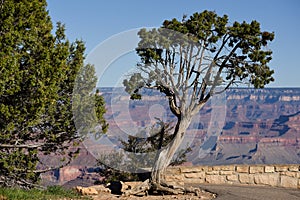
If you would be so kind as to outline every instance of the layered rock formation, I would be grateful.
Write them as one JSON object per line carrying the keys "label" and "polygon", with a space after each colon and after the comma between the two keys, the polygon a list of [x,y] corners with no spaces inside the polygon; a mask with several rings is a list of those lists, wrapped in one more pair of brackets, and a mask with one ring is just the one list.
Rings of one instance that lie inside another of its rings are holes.
{"label": "layered rock formation", "polygon": [[[279,164],[300,163],[300,88],[289,88],[253,89],[245,89],[231,89],[226,92],[226,98],[219,104],[215,104],[212,100],[207,103],[196,117],[189,128],[182,148],[191,147],[193,151],[188,156],[188,161],[194,165],[200,165],[251,164]],[[120,88],[102,88],[101,91],[105,99],[107,106],[107,112],[106,117],[110,126],[109,131],[101,143],[89,143],[87,149],[94,154],[108,150],[121,148],[119,140],[121,138],[125,139],[130,135],[135,135],[138,130],[142,130],[146,127],[151,127],[156,121],[155,117],[161,118],[165,121],[176,122],[176,120],[168,109],[168,103],[164,96],[157,96],[158,92],[149,91],[145,92],[144,97],[142,101],[133,101],[129,100],[129,96]],[[87,167],[88,160],[94,160],[89,166],[93,164],[96,165],[94,157],[85,152],[68,168],[63,169],[56,173],[56,180],[62,183],[73,179],[83,174],[83,169]],[[214,112],[219,110],[225,109],[224,113],[219,116],[218,121],[212,118]]]}
{"label": "layered rock formation", "polygon": [[[264,89],[260,90],[246,89],[235,89],[228,91],[227,95],[226,112],[226,118],[224,126],[221,131],[215,144],[215,148],[207,154],[205,158],[198,158],[195,152],[190,158],[194,164],[198,164],[203,163],[212,165],[217,164],[230,164],[245,163],[260,164],[265,163],[269,164],[276,163],[280,163],[284,164],[291,163],[300,163],[300,159],[299,154],[300,150],[300,137],[299,133],[300,119],[300,89],[277,89]],[[200,143],[194,142],[198,145]],[[205,130],[205,125],[203,129]]]}
{"label": "layered rock formation", "polygon": [[[193,151],[188,157],[190,162],[195,165],[200,164],[210,164],[255,163],[300,163],[300,153],[299,146],[300,138],[299,134],[300,126],[300,88],[283,88],[253,89],[239,88],[226,91],[226,98],[217,106],[212,100],[205,105],[193,122],[189,128],[183,148],[187,145],[191,146]],[[105,87],[102,91],[107,103],[108,112],[107,114],[111,128],[108,136],[112,139],[118,137],[125,138],[129,134],[135,134],[133,126],[141,127],[145,127],[155,123],[155,117],[159,117],[166,121],[176,121],[168,109],[168,103],[163,96],[157,96],[158,92],[146,91],[142,101],[131,101],[126,93],[122,92],[120,88],[113,90]],[[216,108],[226,109],[223,122],[217,122],[212,119],[212,114]],[[211,133],[215,122],[220,127],[217,132]]]}

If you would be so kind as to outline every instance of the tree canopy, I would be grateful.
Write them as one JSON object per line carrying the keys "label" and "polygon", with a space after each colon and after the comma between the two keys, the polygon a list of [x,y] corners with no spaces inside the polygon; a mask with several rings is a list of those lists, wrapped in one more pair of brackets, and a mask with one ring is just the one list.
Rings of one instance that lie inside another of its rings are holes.
{"label": "tree canopy", "polygon": [[[74,103],[72,96],[77,74],[80,72],[85,79],[95,86],[96,80],[92,65],[83,65],[85,47],[82,41],[69,42],[65,35],[65,26],[61,23],[57,23],[55,30],[48,13],[46,0],[2,0],[0,4],[0,118],[0,184],[9,186],[18,185],[32,185],[38,181],[40,173],[59,166],[48,166],[40,162],[40,155],[55,155],[65,159],[65,164],[73,157],[77,151],[67,151],[70,146],[77,145],[81,138],[74,124],[74,117],[72,111],[72,103]],[[96,112],[101,125],[108,127],[102,115],[105,111],[103,98],[90,92],[90,96],[95,100],[97,107]]]}
{"label": "tree canopy", "polygon": [[[149,30],[143,29],[139,31],[140,41],[136,50],[142,61],[138,65],[141,72],[133,74],[129,80],[124,80],[124,84],[127,92],[131,93],[134,100],[140,98],[138,90],[143,87],[155,86],[156,89],[161,89],[168,97],[168,89],[172,89],[174,93],[194,87],[200,97],[208,86],[212,86],[209,93],[213,95],[213,91],[217,85],[222,85],[226,88],[235,84],[250,84],[257,88],[261,88],[275,79],[272,76],[274,72],[268,65],[272,58],[272,51],[267,48],[268,43],[274,39],[274,33],[260,30],[260,24],[256,21],[229,24],[227,15],[220,17],[215,12],[209,11],[205,11],[201,13],[194,13],[188,20],[185,15],[181,22],[176,19],[165,20],[161,28]],[[212,70],[216,70],[214,74]]]}

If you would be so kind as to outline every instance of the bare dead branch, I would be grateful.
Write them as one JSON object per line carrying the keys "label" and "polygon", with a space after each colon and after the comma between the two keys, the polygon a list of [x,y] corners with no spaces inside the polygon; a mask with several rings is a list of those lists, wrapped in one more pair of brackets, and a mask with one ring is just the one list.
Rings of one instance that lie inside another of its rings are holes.
{"label": "bare dead branch", "polygon": [[239,47],[241,43],[241,40],[240,42],[236,44],[236,45],[226,57],[223,61],[220,67],[219,68],[219,69],[216,76],[215,75],[214,81],[209,93],[211,96],[214,92],[214,90],[217,85],[217,81],[218,81],[224,68],[225,68],[226,64],[231,57]]}
{"label": "bare dead branch", "polygon": [[224,34],[223,40],[221,46],[218,51],[214,57],[214,60],[218,60],[217,59],[219,55],[222,51],[224,47],[227,43],[227,42],[230,38],[230,36],[226,34],[225,36]]}
{"label": "bare dead branch", "polygon": [[[177,87],[178,88],[179,88],[181,83],[182,83],[182,79],[181,81],[183,75],[183,71],[184,69],[182,56],[180,56],[179,70],[178,74]],[[183,51],[181,44],[179,50],[179,55],[182,55],[182,51]]]}
{"label": "bare dead branch", "polygon": [[38,143],[36,144],[12,144],[14,145],[8,144],[0,144],[0,148],[21,148],[32,149],[41,147],[45,145],[45,143]]}
{"label": "bare dead branch", "polygon": [[234,83],[234,79],[232,79],[223,90],[216,92],[213,93],[215,94],[220,94],[224,92]]}

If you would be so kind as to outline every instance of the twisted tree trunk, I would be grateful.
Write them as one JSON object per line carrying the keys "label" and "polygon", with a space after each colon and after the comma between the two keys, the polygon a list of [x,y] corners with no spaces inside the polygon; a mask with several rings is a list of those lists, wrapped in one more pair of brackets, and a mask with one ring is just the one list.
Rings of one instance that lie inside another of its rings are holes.
{"label": "twisted tree trunk", "polygon": [[191,117],[187,117],[179,118],[174,131],[174,137],[172,141],[166,147],[159,150],[157,157],[152,169],[151,178],[151,183],[161,184],[162,180],[161,181],[161,176],[165,171],[168,166],[169,166],[174,155],[180,146],[184,138],[185,133],[191,122]]}
{"label": "twisted tree trunk", "polygon": [[191,192],[198,195],[200,192],[200,190],[196,188],[184,188],[180,186],[172,185],[167,184],[165,180],[164,180],[162,176],[166,169],[169,165],[174,155],[180,146],[184,138],[185,133],[190,124],[192,120],[192,116],[185,116],[178,119],[174,132],[174,137],[172,141],[165,147],[159,150],[154,164],[152,169],[151,178],[142,183],[141,185],[129,191],[127,191],[123,194],[126,196],[134,195],[143,193],[146,194],[149,190],[165,192],[171,194],[183,194],[187,192]]}
{"label": "twisted tree trunk", "polygon": [[[170,194],[176,194],[193,193],[199,196],[203,191],[198,188],[187,188],[176,185],[170,185],[164,180],[162,175],[165,173],[166,169],[170,164],[174,155],[179,148],[183,141],[186,132],[191,122],[194,115],[198,113],[205,103],[205,102],[196,105],[194,104],[190,105],[188,108],[182,107],[175,110],[177,118],[177,123],[174,130],[173,137],[172,141],[166,146],[162,148],[162,140],[163,136],[161,136],[161,140],[159,146],[159,150],[156,157],[155,162],[152,168],[151,178],[147,180],[137,187],[129,191],[127,191],[123,194],[126,196],[134,195],[144,193],[142,194],[147,194],[147,192],[151,190],[154,191],[158,191]],[[170,105],[171,111],[173,107]],[[188,110],[188,112],[184,111]]]}

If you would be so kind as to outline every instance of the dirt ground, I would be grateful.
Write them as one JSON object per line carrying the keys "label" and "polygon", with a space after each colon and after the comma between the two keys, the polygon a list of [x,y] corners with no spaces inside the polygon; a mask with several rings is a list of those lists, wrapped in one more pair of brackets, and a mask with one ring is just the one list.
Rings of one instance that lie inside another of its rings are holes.
{"label": "dirt ground", "polygon": [[195,186],[189,185],[187,189],[197,189],[198,196],[194,193],[181,194],[175,195],[168,195],[160,193],[152,193],[148,195],[140,196],[136,196],[132,195],[128,197],[122,196],[121,193],[142,184],[142,182],[114,182],[107,185],[93,185],[88,187],[84,187],[78,186],[72,188],[82,195],[89,195],[94,200],[170,200],[174,199],[181,200],[196,200],[200,199],[205,200],[210,200],[216,198],[216,194],[212,192],[209,192],[196,185]]}
{"label": "dirt ground", "polygon": [[181,200],[200,200],[198,199],[207,200],[214,199],[216,196],[214,194],[207,192],[203,191],[201,195],[202,196],[196,196],[192,194],[180,195],[150,195],[141,197],[135,196],[125,197],[120,195],[116,195],[104,192],[92,197],[93,199],[94,200],[174,200],[172,199]]}
{"label": "dirt ground", "polygon": [[173,199],[180,200],[194,200],[198,199],[207,200],[213,199],[220,200],[242,200],[240,199],[247,200],[258,200],[265,199],[280,200],[284,199],[295,200],[300,200],[300,190],[298,189],[280,188],[264,186],[249,186],[245,185],[241,186],[229,185],[212,185],[209,184],[205,185],[192,185],[190,186],[201,188],[209,192],[203,191],[201,196],[189,195],[166,195],[162,196],[158,195],[152,195],[141,197],[132,196],[130,197],[123,197],[119,195],[116,195],[108,193],[102,192],[98,195],[93,197],[93,200],[144,200],[169,200]]}

